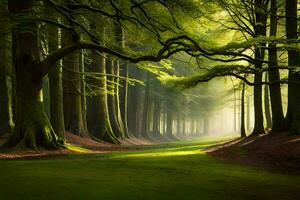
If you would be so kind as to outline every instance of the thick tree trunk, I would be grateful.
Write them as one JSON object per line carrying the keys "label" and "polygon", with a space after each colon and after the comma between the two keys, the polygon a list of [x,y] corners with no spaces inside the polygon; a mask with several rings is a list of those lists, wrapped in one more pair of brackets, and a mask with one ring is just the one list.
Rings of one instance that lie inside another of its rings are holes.
{"label": "thick tree trunk", "polygon": [[[254,129],[252,133],[250,134],[253,136],[265,133],[263,117],[262,90],[262,85],[259,84],[260,83],[262,82],[262,72],[256,72],[254,80],[254,82],[258,84],[254,86]],[[267,9],[265,5],[265,2],[261,0],[256,0],[254,1],[255,11],[256,23],[254,27],[255,31],[255,37],[264,36],[266,36],[266,26],[267,16],[264,10],[268,10]],[[255,48],[255,68],[258,70],[262,68],[262,62],[261,62],[264,58],[264,49],[257,46]],[[265,44],[261,44],[259,45],[265,46]],[[262,8],[266,8],[262,10]]]}
{"label": "thick tree trunk", "polygon": [[[139,117],[140,103],[139,99],[140,93],[140,85],[129,85],[128,92],[128,117],[128,125],[129,133],[134,135],[135,136],[139,136],[139,124],[140,122]],[[138,67],[130,66],[129,69],[129,74],[130,78],[139,79],[139,70],[136,68]]]}
{"label": "thick tree trunk", "polygon": [[[90,67],[90,72],[98,73],[97,78],[93,78],[87,82],[96,90],[95,94],[87,98],[87,121],[88,129],[95,137],[108,142],[114,143],[118,142],[113,132],[111,125],[109,116],[107,92],[107,85],[106,66],[106,62],[105,57],[96,51],[91,51],[91,57],[92,61]],[[91,23],[91,28],[93,31],[97,31],[103,35],[104,38],[104,29],[101,30],[101,24],[96,25],[95,23]],[[101,77],[98,76],[102,73]]]}
{"label": "thick tree trunk", "polygon": [[8,25],[8,21],[7,17],[4,16],[8,14],[8,12],[5,6],[0,5],[0,13],[4,15],[0,15],[0,69],[0,136],[3,134],[7,133],[11,133],[12,129],[12,124],[11,105],[10,101],[11,93],[9,93],[9,89],[8,86],[9,79],[7,78],[10,73],[9,72],[10,67],[9,66],[7,50],[8,46],[6,25],[7,26]]}
{"label": "thick tree trunk", "polygon": [[[300,87],[295,84],[288,84],[288,102],[287,123],[291,133],[300,134],[300,105],[298,101],[300,97]],[[286,34],[288,40],[298,39],[298,34],[297,29],[298,31],[297,8],[297,0],[286,0]],[[300,66],[300,55],[297,50],[290,49],[288,52],[288,65],[292,67]],[[289,81],[300,82],[300,74],[290,69],[289,76]],[[292,42],[287,42],[290,43]]]}
{"label": "thick tree trunk", "polygon": [[[82,91],[81,93],[82,85],[82,78],[80,70],[80,53],[81,52],[77,51],[71,54],[70,54],[64,58],[63,63],[64,66],[63,71],[63,101],[64,115],[65,129],[70,132],[76,135],[84,137],[89,137],[88,129],[87,131],[83,117],[82,99]],[[70,44],[76,40],[71,32],[64,31],[63,38],[63,46]]]}
{"label": "thick tree trunk", "polygon": [[[127,116],[127,103],[128,87],[128,83],[127,79],[122,79],[122,80],[118,77],[115,78],[116,82],[116,94],[115,99],[116,97],[117,118],[119,126],[122,132],[122,137],[124,138],[128,138]],[[118,22],[114,21],[115,35],[118,50],[122,52],[125,47],[125,43],[123,30],[121,22],[119,20]],[[127,65],[124,61],[118,60],[117,60],[115,64],[117,65],[116,68],[116,74],[117,76],[121,76],[123,78],[127,78],[128,76],[128,72]]]}
{"label": "thick tree trunk", "polygon": [[110,94],[108,97],[108,106],[109,114],[111,125],[114,135],[118,138],[123,138],[125,137],[123,128],[120,126],[119,119],[120,115],[118,95],[119,93],[118,87],[118,83],[119,81],[117,77],[114,77],[119,75],[119,65],[118,65],[116,60],[112,60],[112,58],[108,58],[106,64],[106,68],[107,72],[110,72],[111,77],[107,77],[107,81],[110,82],[109,85],[110,89],[109,90]]}
{"label": "thick tree trunk", "polygon": [[[269,85],[270,91],[271,108],[272,112],[272,132],[278,132],[282,131],[286,129],[286,126],[283,112],[282,103],[281,88],[280,84]],[[276,44],[274,44],[270,43],[269,48],[269,69],[271,69],[269,72],[269,81],[271,82],[275,82],[280,80],[280,75],[278,67],[278,62]],[[271,0],[271,14],[270,19],[271,17],[270,28],[270,37],[276,37],[277,35],[277,0]]]}
{"label": "thick tree trunk", "polygon": [[[14,27],[15,33],[13,42],[15,45],[15,66],[16,88],[15,106],[16,108],[16,122],[14,132],[11,138],[5,146],[23,146],[35,149],[39,147],[48,148],[58,148],[64,142],[57,137],[52,127],[44,110],[42,89],[43,81],[43,75],[40,70],[38,64],[40,61],[38,47],[38,40],[36,32],[37,26],[34,19],[25,15],[31,15],[33,11],[33,1],[30,0],[21,2],[17,0],[9,0],[9,10],[12,17],[19,16],[21,12],[24,16],[23,18],[17,17],[15,19]],[[29,26],[31,31],[27,31]]]}
{"label": "thick tree trunk", "polygon": [[[61,63],[57,62],[51,69],[48,74],[49,80],[50,105],[50,121],[56,134],[61,138],[65,138],[64,113],[63,115],[63,100],[62,77],[62,72]],[[51,53],[59,48],[59,30],[54,26],[49,26],[48,29],[48,43],[49,53]],[[47,9],[47,14],[51,20],[57,21],[57,19],[53,14],[53,9],[48,6]]]}

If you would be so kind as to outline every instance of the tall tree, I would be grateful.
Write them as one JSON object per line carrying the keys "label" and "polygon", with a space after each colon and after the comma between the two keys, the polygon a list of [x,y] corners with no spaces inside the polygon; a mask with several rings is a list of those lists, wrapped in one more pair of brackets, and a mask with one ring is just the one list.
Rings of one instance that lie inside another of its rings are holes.
{"label": "tall tree", "polygon": [[8,11],[6,6],[1,3],[0,4],[0,25],[1,23],[0,30],[0,135],[4,134],[5,133],[11,133],[12,129],[11,124],[12,124],[11,105],[10,100],[11,94],[9,91],[9,82],[10,80],[8,79],[10,72],[11,67],[9,66],[10,64],[7,51],[9,42],[8,41],[8,32],[9,34],[8,27]]}
{"label": "tall tree", "polygon": [[[271,109],[272,111],[272,132],[278,132],[282,131],[286,128],[284,116],[283,111],[282,103],[281,88],[280,84],[274,84],[269,86],[270,90]],[[278,67],[278,60],[276,44],[274,43],[270,43],[269,46],[269,81],[272,82],[276,82],[280,80],[280,75]],[[271,0],[270,24],[270,37],[276,37],[277,35],[277,26],[278,22],[277,17],[277,13],[278,9],[277,0]]]}
{"label": "tall tree", "polygon": [[[255,118],[254,125],[254,129],[251,135],[257,135],[265,132],[264,127],[262,100],[262,85],[260,84],[262,81],[262,72],[259,71],[262,67],[262,60],[264,59],[265,49],[258,46],[255,46],[254,52],[255,56],[255,67],[258,71],[255,75],[254,80],[256,84],[254,87],[254,114]],[[268,5],[268,0],[254,0],[254,12],[255,16],[254,33],[254,37],[266,36],[266,32],[267,16],[266,12]],[[259,46],[265,46],[264,42]]]}
{"label": "tall tree", "polygon": [[[269,87],[270,86],[266,85],[264,87],[264,102],[265,112],[265,116],[267,124],[267,128],[269,128],[269,130],[272,126],[272,120],[270,106],[270,100],[269,95],[270,97],[269,91]],[[265,81],[268,82],[268,73],[265,73]]]}
{"label": "tall tree", "polygon": [[[64,138],[65,130],[64,122],[63,105],[63,100],[62,77],[62,70],[60,62],[56,62],[53,67],[48,73],[49,81],[50,104],[50,121],[55,132],[59,137]],[[59,48],[61,35],[60,36],[58,27],[52,25],[48,25],[47,30],[48,28],[48,45],[49,53],[53,53],[55,51]],[[46,4],[46,14],[48,18],[55,22],[58,22],[58,18],[55,15],[54,9],[50,5]]]}
{"label": "tall tree", "polygon": [[[288,86],[288,102],[287,121],[289,128],[292,133],[300,133],[300,127],[299,123],[300,119],[300,107],[297,102],[299,98],[300,87],[294,84],[290,83]],[[293,42],[292,40],[298,39],[298,21],[297,17],[298,17],[297,13],[298,9],[297,10],[298,0],[286,0],[286,34],[289,45]],[[300,56],[298,51],[294,49],[288,49],[288,65],[291,67],[300,67]],[[300,74],[292,69],[289,72],[289,82],[300,82]]]}
{"label": "tall tree", "polygon": [[[14,21],[14,35],[13,39],[14,49],[15,66],[16,88],[15,106],[16,112],[16,121],[14,133],[6,145],[9,146],[14,146],[18,145],[30,147],[36,149],[39,145],[48,148],[57,148],[62,143],[56,135],[44,110],[42,89],[44,72],[39,68],[40,56],[38,45],[37,28],[38,28],[36,20],[30,16],[34,12],[32,0],[24,1],[21,2],[17,0],[9,0],[8,3],[10,15],[11,15]],[[21,13],[23,17],[19,17]]]}
{"label": "tall tree", "polygon": [[[80,58],[81,54],[78,50],[64,57],[63,62],[63,100],[64,116],[65,126],[66,130],[76,135],[84,137],[89,137],[88,131],[85,126],[85,123],[83,118],[83,114],[82,101],[83,95],[81,89],[82,80],[80,68]],[[77,41],[78,40],[76,32],[63,31],[63,46],[67,46]]]}
{"label": "tall tree", "polygon": [[[115,143],[117,140],[113,132],[110,121],[109,117],[109,113],[107,101],[107,85],[106,66],[105,55],[95,50],[91,52],[91,60],[90,71],[98,74],[96,78],[92,78],[88,82],[91,86],[96,88],[95,94],[87,98],[87,116],[88,128],[91,133],[96,137],[102,140]],[[90,25],[91,29],[101,35],[102,41],[104,40],[105,31],[102,19],[97,18],[92,21]]]}

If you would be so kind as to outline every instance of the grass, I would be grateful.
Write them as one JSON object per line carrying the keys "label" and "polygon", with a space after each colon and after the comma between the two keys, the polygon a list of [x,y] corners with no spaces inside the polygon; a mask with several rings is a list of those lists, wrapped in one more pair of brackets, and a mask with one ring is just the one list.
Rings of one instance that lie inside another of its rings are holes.
{"label": "grass", "polygon": [[37,160],[0,160],[0,200],[34,200],[38,199],[69,200],[81,199],[86,200],[100,199],[107,200],[113,199],[132,200],[165,200],[172,199],[187,200],[191,199],[200,200],[235,199],[252,200],[262,199],[266,200],[271,199],[299,199],[300,176],[290,176],[266,171],[249,167],[222,163],[203,153],[202,148],[217,143],[210,139],[209,141],[179,142],[163,145],[143,147],[134,147],[135,151],[115,152],[109,154],[87,155],[69,155]]}

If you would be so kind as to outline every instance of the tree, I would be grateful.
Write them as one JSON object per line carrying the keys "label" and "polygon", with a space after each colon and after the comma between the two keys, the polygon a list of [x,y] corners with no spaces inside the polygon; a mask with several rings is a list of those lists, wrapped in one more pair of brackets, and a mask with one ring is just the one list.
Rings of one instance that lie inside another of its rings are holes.
{"label": "tree", "polygon": [[[14,34],[15,36],[13,42],[16,45],[14,50],[16,81],[16,121],[14,133],[6,146],[24,145],[35,149],[39,146],[43,146],[47,148],[57,148],[58,146],[62,146],[62,141],[56,135],[48,119],[43,107],[42,81],[44,75],[39,67],[40,57],[38,46],[37,29],[37,24],[35,20],[29,17],[30,15],[29,11],[33,11],[33,1],[29,0],[20,2],[16,0],[11,0],[8,2],[9,8],[9,12],[15,21],[14,26]],[[23,18],[17,17],[20,13],[24,14]],[[29,29],[32,31],[27,31]]]}
{"label": "tree", "polygon": [[[108,101],[107,96],[108,91],[107,88],[106,63],[105,55],[101,55],[101,53],[95,50],[91,52],[91,59],[92,59],[90,67],[90,71],[98,74],[98,76],[89,78],[92,80],[88,81],[91,87],[96,88],[96,90],[92,91],[92,95],[89,97],[87,97],[87,116],[88,128],[91,133],[96,137],[102,140],[114,143],[118,142],[117,141],[111,126],[107,101]],[[95,18],[97,19],[92,19],[90,26],[93,31],[101,35],[102,38],[105,37],[105,31],[104,27],[103,22],[100,18]]]}
{"label": "tree", "polygon": [[7,133],[11,133],[12,129],[12,125],[11,104],[11,92],[9,92],[9,77],[10,71],[11,69],[7,50],[9,45],[8,44],[8,29],[7,31],[8,24],[8,20],[6,16],[8,12],[5,5],[0,4],[0,25],[1,23],[0,32],[0,86],[0,135]]}
{"label": "tree", "polygon": [[[50,121],[54,131],[60,138],[64,138],[65,130],[64,122],[63,103],[63,99],[62,76],[62,72],[61,63],[58,62],[53,65],[52,69],[48,72],[49,82],[50,104]],[[48,39],[48,44],[49,54],[55,51],[59,48],[60,42],[60,38],[59,31],[58,27],[52,25],[48,25],[47,35]],[[49,18],[55,22],[58,22],[58,18],[54,15],[54,9],[50,5],[46,4],[46,13]]]}
{"label": "tree", "polygon": [[[279,132],[285,130],[286,128],[282,105],[281,88],[280,84],[269,85],[270,91],[271,108],[272,112],[272,132]],[[278,61],[276,45],[275,43],[270,43],[269,46],[269,67],[270,71],[268,72],[269,74],[269,81],[272,82],[276,82],[280,80],[280,73],[278,68]],[[276,37],[277,35],[277,12],[278,8],[277,4],[277,0],[271,0],[270,24],[270,37]]]}
{"label": "tree", "polygon": [[[286,119],[287,117],[287,123],[291,132],[294,133],[300,133],[299,120],[300,122],[300,107],[298,103],[297,102],[300,87],[294,84],[289,84],[288,87],[288,109]],[[286,36],[289,41],[287,42],[290,44],[292,43],[291,40],[298,39],[298,30],[297,9],[298,1],[296,0],[286,0]],[[288,50],[288,66],[293,67],[298,67],[300,64],[300,60],[299,51],[298,53],[295,49],[292,49]],[[300,78],[300,77],[299,73],[295,72],[294,70],[290,70],[289,73],[289,81],[294,82],[299,82]]]}

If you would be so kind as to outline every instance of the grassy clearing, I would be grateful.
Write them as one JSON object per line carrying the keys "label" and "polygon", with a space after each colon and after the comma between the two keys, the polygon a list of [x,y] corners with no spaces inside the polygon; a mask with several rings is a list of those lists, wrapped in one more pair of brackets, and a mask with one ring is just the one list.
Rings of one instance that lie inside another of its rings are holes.
{"label": "grassy clearing", "polygon": [[165,145],[142,147],[132,147],[137,151],[115,152],[109,154],[87,155],[67,155],[63,157],[55,157],[39,160],[0,160],[0,200],[9,200],[28,199],[32,200],[41,199],[62,199],[66,200],[85,199],[119,199],[142,200],[193,199],[197,200],[214,199],[265,199],[299,199],[300,176],[289,176],[243,166],[224,164],[203,153],[202,148],[217,143],[211,139],[206,141],[184,142],[178,142]]}

